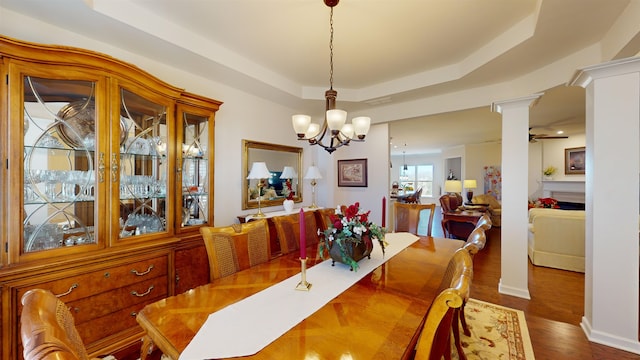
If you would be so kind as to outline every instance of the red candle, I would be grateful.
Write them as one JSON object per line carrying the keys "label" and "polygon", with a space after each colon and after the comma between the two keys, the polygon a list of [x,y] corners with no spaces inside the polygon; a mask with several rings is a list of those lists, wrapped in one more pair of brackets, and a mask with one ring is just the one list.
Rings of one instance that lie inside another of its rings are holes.
{"label": "red candle", "polygon": [[386,196],[383,196],[382,201],[382,219],[381,226],[384,227],[385,227],[386,219]]}
{"label": "red candle", "polygon": [[299,218],[300,234],[300,258],[302,259],[306,259],[307,255],[306,254],[306,229],[304,211],[301,207],[300,212]]}

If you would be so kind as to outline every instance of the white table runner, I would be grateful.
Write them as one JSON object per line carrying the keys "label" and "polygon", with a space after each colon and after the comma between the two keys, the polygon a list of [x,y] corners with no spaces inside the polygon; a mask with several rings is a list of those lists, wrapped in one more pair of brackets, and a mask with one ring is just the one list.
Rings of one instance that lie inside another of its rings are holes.
{"label": "white table runner", "polygon": [[347,265],[337,263],[332,268],[330,259],[307,269],[307,281],[313,285],[310,291],[298,291],[294,289],[301,279],[299,273],[236,303],[230,305],[210,315],[204,324],[180,356],[179,360],[196,360],[247,356],[255,354],[326,304],[382,264],[416,241],[418,237],[409,233],[388,233],[385,238],[389,244],[386,248],[384,259],[380,246],[375,245],[370,259],[360,260],[358,271],[350,271]]}

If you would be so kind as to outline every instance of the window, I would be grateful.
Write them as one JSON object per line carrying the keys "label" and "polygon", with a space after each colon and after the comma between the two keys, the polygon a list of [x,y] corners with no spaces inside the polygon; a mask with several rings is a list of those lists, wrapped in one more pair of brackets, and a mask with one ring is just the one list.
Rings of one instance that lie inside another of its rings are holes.
{"label": "window", "polygon": [[400,167],[400,187],[406,191],[413,192],[422,186],[422,197],[433,197],[433,172],[434,168],[433,165],[406,165],[406,171],[404,166]]}

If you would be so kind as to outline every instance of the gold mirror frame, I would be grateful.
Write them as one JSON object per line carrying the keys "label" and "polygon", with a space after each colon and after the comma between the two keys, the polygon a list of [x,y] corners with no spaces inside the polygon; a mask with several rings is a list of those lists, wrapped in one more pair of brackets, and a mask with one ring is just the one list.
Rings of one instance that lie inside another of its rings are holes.
{"label": "gold mirror frame", "polygon": [[[242,210],[258,208],[258,200],[250,200],[249,196],[252,185],[258,180],[248,180],[247,177],[253,162],[258,161],[265,161],[270,172],[281,172],[284,166],[292,166],[298,175],[297,179],[293,180],[297,190],[293,200],[297,203],[302,202],[303,179],[302,158],[303,148],[297,147],[260,142],[243,139],[243,152],[242,159],[243,163],[242,172]],[[283,205],[284,196],[278,196],[277,198],[267,199],[263,198],[260,202],[262,208]]]}

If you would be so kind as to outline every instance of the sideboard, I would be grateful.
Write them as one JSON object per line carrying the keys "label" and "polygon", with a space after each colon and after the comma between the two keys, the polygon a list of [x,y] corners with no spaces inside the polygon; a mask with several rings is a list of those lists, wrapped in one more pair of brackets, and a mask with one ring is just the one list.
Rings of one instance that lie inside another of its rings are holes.
{"label": "sideboard", "polygon": [[4,251],[0,252],[1,337],[0,359],[22,359],[19,322],[22,294],[35,287],[51,290],[71,308],[81,336],[91,357],[126,352],[139,353],[142,330],[135,321],[135,314],[147,304],[208,282],[208,261],[198,227],[213,225],[214,119],[221,102],[190,93],[166,83],[133,65],[100,53],[71,47],[36,44],[0,36],[0,124],[0,155],[4,164],[0,178],[0,240]]}

